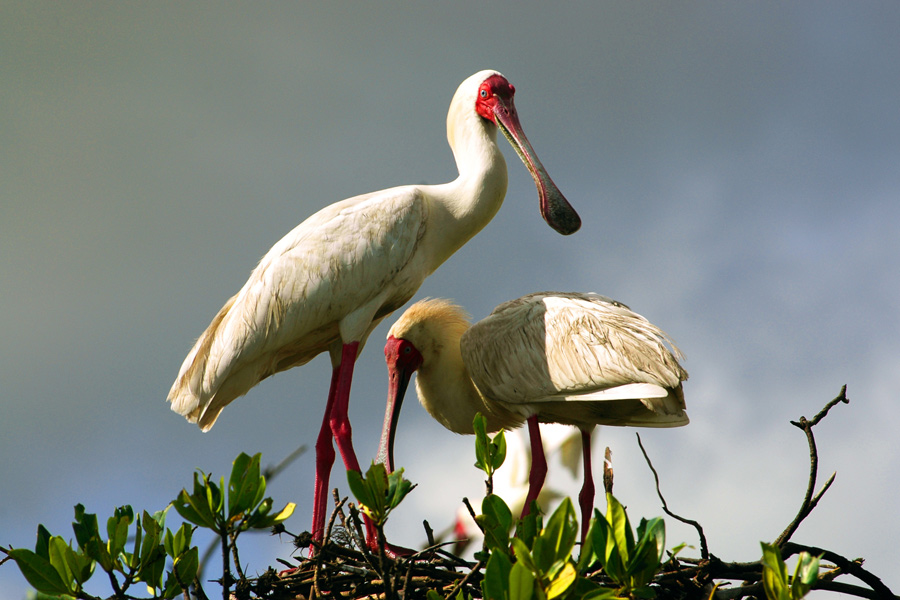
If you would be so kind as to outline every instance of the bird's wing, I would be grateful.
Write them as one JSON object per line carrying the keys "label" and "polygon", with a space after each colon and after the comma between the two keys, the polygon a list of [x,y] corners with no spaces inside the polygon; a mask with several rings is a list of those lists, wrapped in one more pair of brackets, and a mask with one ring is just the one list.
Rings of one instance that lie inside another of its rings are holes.
{"label": "bird's wing", "polygon": [[[487,397],[511,403],[528,403],[576,398],[580,395],[595,393],[592,399],[604,400],[602,391],[629,384],[649,384],[665,388],[675,388],[688,375],[678,364],[679,352],[666,334],[624,305],[595,294],[545,292],[531,295],[500,305],[485,319],[474,325],[463,337],[461,343],[464,359],[474,382]],[[607,392],[609,399],[618,395]]]}
{"label": "bird's wing", "polygon": [[273,373],[307,362],[338,339],[337,323],[347,315],[381,297],[385,300],[369,321],[381,319],[411,298],[424,277],[415,269],[407,269],[424,232],[427,207],[419,188],[408,186],[352,198],[322,209],[287,234],[263,257],[241,290],[226,304],[191,350],[168,397],[174,410],[196,421],[205,410],[212,420],[225,405]]}

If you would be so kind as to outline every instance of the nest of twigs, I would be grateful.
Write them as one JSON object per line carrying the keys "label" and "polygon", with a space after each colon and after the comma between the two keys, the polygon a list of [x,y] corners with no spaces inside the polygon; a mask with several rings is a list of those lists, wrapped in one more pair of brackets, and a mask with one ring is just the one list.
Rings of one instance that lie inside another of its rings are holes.
{"label": "nest of twigs", "polygon": [[[324,544],[316,547],[312,558],[300,558],[293,562],[282,561],[286,569],[280,572],[271,569],[260,577],[236,582],[232,596],[238,600],[261,598],[276,600],[326,598],[354,599],[373,598],[413,600],[426,598],[431,590],[441,598],[457,598],[460,590],[465,598],[481,599],[484,563],[465,560],[447,550],[455,543],[436,543],[426,521],[425,528],[430,544],[425,550],[406,556],[397,556],[383,547],[373,550],[365,544],[359,512],[353,504],[337,497],[335,489],[335,509],[327,526]],[[657,489],[664,511],[670,516],[695,527],[700,541],[701,556],[697,558],[671,557],[653,579],[653,587],[659,600],[764,598],[761,562],[725,562],[709,553],[703,530],[699,523],[681,517],[670,511],[661,493],[657,476]],[[847,403],[846,387],[811,420],[803,418],[793,424],[805,433],[810,447],[810,474],[806,495],[796,516],[774,542],[785,559],[803,551],[822,556],[823,568],[814,589],[825,589],[860,598],[898,599],[876,576],[864,569],[862,559],[849,559],[829,550],[794,543],[789,540],[800,524],[811,512],[835,478],[833,474],[819,491],[815,492],[818,460],[812,428],[838,403]],[[594,582],[606,586],[615,585],[599,569],[587,576]],[[312,540],[308,533],[293,537],[298,548],[309,548]],[[836,580],[845,574],[858,580],[852,584]],[[612,472],[604,476],[609,488],[612,484]],[[656,472],[645,451],[645,457],[656,478]]]}

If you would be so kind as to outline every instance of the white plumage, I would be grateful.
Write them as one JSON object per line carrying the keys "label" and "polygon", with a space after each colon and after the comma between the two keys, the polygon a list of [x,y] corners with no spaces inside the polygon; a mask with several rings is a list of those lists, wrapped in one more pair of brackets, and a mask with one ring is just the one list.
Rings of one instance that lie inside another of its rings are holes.
{"label": "white plumage", "polygon": [[545,292],[528,295],[500,305],[487,317],[472,326],[462,308],[446,300],[423,300],[410,307],[391,328],[385,350],[390,376],[390,388],[380,454],[393,468],[392,447],[403,394],[413,372],[417,372],[416,387],[420,402],[434,418],[456,433],[473,433],[472,422],[477,411],[485,415],[489,431],[517,427],[527,419],[534,453],[525,513],[539,492],[546,470],[537,422],[553,422],[577,426],[583,431],[585,482],[581,497],[583,517],[589,517],[594,495],[590,469],[590,430],[598,424],[650,427],[674,427],[688,424],[681,382],[689,377],[679,363],[680,351],[663,331],[622,304],[597,294]]}
{"label": "white plumage", "polygon": [[523,133],[513,103],[514,87],[496,71],[482,71],[464,80],[454,95],[447,118],[447,134],[459,171],[459,178],[447,184],[403,186],[347,199],[322,209],[287,234],[262,259],[242,289],[224,305],[187,356],[168,396],[172,408],[205,431],[212,427],[224,407],[270,375],[303,364],[327,349],[334,369],[325,415],[316,446],[317,461],[312,533],[320,540],[324,524],[329,474],[334,458],[332,434],[348,469],[360,469],[352,444],[347,409],[353,364],[368,335],[383,318],[409,301],[426,277],[489,222],[502,204],[507,184],[506,164],[495,139],[499,127],[517,150],[537,183],[542,215],[559,233],[570,234],[579,228],[580,219],[544,171]]}

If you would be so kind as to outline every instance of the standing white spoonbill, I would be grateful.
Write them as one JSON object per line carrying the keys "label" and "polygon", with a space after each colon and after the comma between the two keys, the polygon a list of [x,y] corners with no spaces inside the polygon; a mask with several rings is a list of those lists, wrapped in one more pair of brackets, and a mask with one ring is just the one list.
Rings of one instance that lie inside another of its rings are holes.
{"label": "standing white spoonbill", "polygon": [[531,294],[497,306],[489,316],[472,326],[464,310],[447,300],[423,300],[411,306],[391,328],[385,350],[389,374],[389,392],[379,456],[393,470],[393,444],[403,397],[413,372],[417,372],[416,388],[420,402],[437,421],[455,433],[473,434],[473,417],[480,411],[486,418],[489,431],[514,428],[527,420],[532,453],[529,487],[522,514],[527,514],[542,487],[547,470],[538,422],[560,423],[577,426],[582,432],[584,482],[579,498],[583,540],[593,506],[594,490],[590,459],[590,432],[596,424],[648,427],[673,427],[688,424],[681,383],[689,376],[678,363],[681,353],[664,332],[624,305],[597,294],[546,292]]}
{"label": "standing white spoonbill", "polygon": [[426,277],[489,222],[501,206],[507,186],[506,163],[495,141],[498,127],[514,147],[536,181],[543,218],[560,233],[571,234],[579,228],[581,220],[543,169],[522,130],[513,102],[514,87],[496,71],[481,71],[462,82],[452,99],[447,119],[447,134],[459,171],[458,178],[447,184],[402,186],[351,198],[321,209],[282,238],[261,260],[242,289],[226,303],[186,357],[168,397],[172,409],[206,431],[212,427],[223,408],[270,375],[306,363],[324,350],[330,353],[333,373],[322,426],[316,444],[316,474],[312,529],[313,539],[322,540],[329,476],[335,455],[331,440],[333,435],[347,469],[360,470],[352,445],[348,407],[353,365],[367,337],[380,321],[411,298]]}

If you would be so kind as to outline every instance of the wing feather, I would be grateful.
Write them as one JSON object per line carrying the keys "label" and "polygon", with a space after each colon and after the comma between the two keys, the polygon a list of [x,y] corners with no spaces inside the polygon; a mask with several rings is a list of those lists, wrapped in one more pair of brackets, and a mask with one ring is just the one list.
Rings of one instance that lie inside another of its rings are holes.
{"label": "wing feather", "polygon": [[360,196],[328,206],[304,221],[272,247],[251,274],[244,286],[220,311],[188,355],[168,397],[173,409],[208,430],[223,407],[271,374],[306,363],[338,338],[338,323],[347,314],[383,296],[384,300],[374,316],[376,322],[403,304],[415,293],[422,281],[421,269],[408,269],[424,231],[427,207],[423,194],[413,185]]}
{"label": "wing feather", "polygon": [[526,296],[500,305],[489,316],[472,327],[463,337],[461,344],[464,358],[474,382],[487,397],[510,403],[529,403],[572,398],[630,384],[648,384],[665,388],[675,388],[688,376],[678,363],[681,353],[664,332],[622,304],[596,294],[545,292]]}

